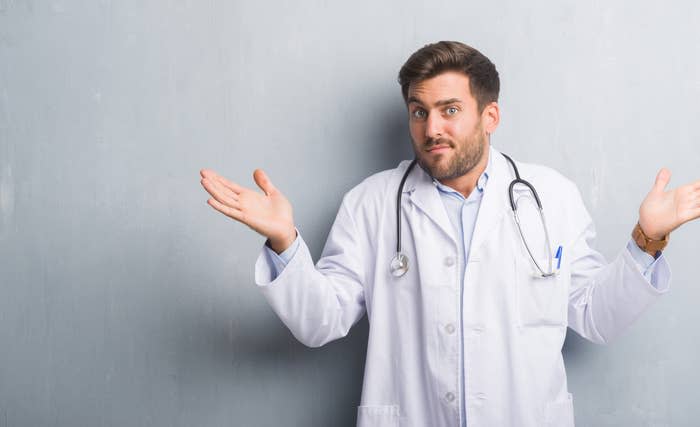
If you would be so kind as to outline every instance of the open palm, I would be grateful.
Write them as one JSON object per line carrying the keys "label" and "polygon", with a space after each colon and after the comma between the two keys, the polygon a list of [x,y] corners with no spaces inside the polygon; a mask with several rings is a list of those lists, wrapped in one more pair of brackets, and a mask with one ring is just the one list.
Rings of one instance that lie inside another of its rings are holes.
{"label": "open palm", "polygon": [[670,180],[671,173],[665,168],[658,173],[655,184],[640,206],[639,213],[639,224],[646,235],[652,239],[659,240],[684,223],[700,217],[700,180],[668,191],[664,190]]}
{"label": "open palm", "polygon": [[253,176],[257,185],[263,190],[264,194],[241,186],[224,178],[212,170],[204,169],[200,170],[201,183],[205,189],[212,197],[206,202],[218,211],[248,226],[269,239],[273,248],[279,252],[287,247],[294,240],[296,233],[294,226],[292,206],[285,196],[273,186],[265,173],[259,169],[255,170]]}

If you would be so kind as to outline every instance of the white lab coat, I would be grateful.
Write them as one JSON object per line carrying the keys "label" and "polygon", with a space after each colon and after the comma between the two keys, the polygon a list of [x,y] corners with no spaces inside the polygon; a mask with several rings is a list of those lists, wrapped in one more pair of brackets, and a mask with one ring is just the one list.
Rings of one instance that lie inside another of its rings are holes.
{"label": "white lab coat", "polygon": [[[389,265],[396,248],[396,193],[409,161],[402,161],[397,168],[372,175],[346,194],[316,268],[303,239],[294,257],[276,279],[262,252],[256,263],[256,282],[272,308],[300,342],[315,347],[342,337],[367,312],[370,327],[361,403],[356,424],[360,427],[425,427],[460,426],[460,358],[464,357],[467,424],[471,427],[569,427],[574,425],[572,394],[568,393],[566,375],[561,351],[567,326],[592,342],[606,343],[632,322],[645,308],[669,288],[670,272],[663,256],[655,267],[663,279],[655,288],[642,275],[626,248],[609,264],[589,245],[595,234],[593,224],[575,185],[550,168],[517,162],[522,177],[534,184],[544,205],[552,248],[563,247],[560,275],[548,279],[532,277],[533,266],[523,246],[508,201],[507,188],[514,175],[507,161],[491,147],[492,169],[477,218],[460,302],[460,268],[465,268],[457,257],[457,240],[437,189],[428,174],[416,165],[405,183],[402,205],[402,246],[410,261],[410,269],[403,278],[392,277]],[[464,333],[464,354],[460,354],[460,335]],[[464,318],[460,326],[460,307]]]}

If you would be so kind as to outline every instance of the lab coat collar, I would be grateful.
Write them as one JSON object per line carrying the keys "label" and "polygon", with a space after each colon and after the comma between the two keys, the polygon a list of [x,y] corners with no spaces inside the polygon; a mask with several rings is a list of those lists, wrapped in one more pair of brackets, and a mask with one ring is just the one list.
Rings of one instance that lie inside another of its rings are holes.
{"label": "lab coat collar", "polygon": [[[481,245],[488,235],[492,228],[499,224],[502,216],[506,210],[510,209],[507,201],[508,179],[512,174],[506,160],[499,151],[489,146],[488,186],[482,187],[484,190],[471,244],[472,252]],[[429,174],[424,171],[420,166],[416,165],[405,182],[403,193],[409,195],[408,199],[427,216],[456,244],[456,237],[438,190]]]}

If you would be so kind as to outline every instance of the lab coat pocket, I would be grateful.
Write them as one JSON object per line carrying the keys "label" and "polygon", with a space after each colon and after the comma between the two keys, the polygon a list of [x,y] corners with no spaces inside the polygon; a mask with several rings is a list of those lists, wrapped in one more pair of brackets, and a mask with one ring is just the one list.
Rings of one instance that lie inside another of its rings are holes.
{"label": "lab coat pocket", "polygon": [[567,393],[566,399],[547,403],[545,410],[545,425],[552,427],[575,427],[574,420],[573,398],[571,393]]}
{"label": "lab coat pocket", "polygon": [[543,277],[535,277],[531,274],[524,272],[521,268],[516,285],[517,308],[519,312],[519,317],[520,326],[567,326],[568,286],[568,272],[562,271],[555,276]]}
{"label": "lab coat pocket", "polygon": [[358,407],[358,414],[357,427],[399,427],[399,405],[367,405]]}

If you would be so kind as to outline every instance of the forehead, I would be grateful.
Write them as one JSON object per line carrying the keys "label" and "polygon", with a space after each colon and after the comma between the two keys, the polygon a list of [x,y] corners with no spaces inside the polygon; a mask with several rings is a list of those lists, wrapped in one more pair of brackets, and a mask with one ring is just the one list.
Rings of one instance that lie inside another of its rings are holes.
{"label": "forehead", "polygon": [[476,101],[471,93],[469,83],[469,77],[462,73],[454,71],[448,71],[433,77],[410,85],[408,91],[408,101],[417,100],[421,103],[429,105],[441,100],[457,98],[468,104],[472,104],[476,105]]}

